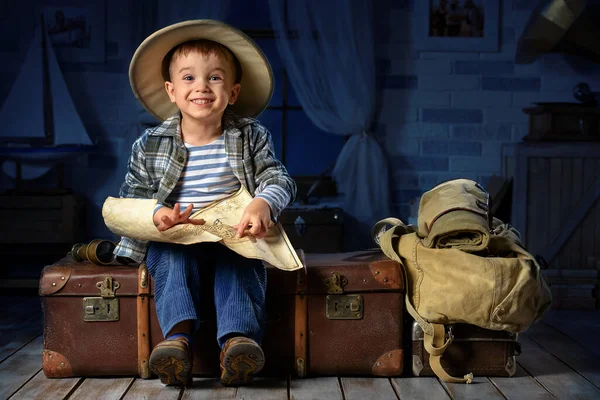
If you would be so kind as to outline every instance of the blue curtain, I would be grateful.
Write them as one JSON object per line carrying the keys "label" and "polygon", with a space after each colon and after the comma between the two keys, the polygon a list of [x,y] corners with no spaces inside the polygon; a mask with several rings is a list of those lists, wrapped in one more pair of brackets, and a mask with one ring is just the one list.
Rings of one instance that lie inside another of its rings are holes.
{"label": "blue curtain", "polygon": [[272,23],[277,37],[277,46],[293,87],[300,103],[311,121],[319,128],[329,133],[350,136],[338,157],[333,172],[333,176],[344,199],[344,210],[361,224],[361,230],[368,228],[379,219],[390,216],[390,195],[387,162],[379,144],[369,130],[374,121],[377,89],[373,31],[373,13],[371,0],[269,0]]}
{"label": "blue curtain", "polygon": [[171,24],[188,20],[199,19],[215,19],[221,21],[225,21],[231,7],[232,0],[205,0],[201,1],[181,0],[158,0],[158,10],[157,17],[158,29],[162,28]]}

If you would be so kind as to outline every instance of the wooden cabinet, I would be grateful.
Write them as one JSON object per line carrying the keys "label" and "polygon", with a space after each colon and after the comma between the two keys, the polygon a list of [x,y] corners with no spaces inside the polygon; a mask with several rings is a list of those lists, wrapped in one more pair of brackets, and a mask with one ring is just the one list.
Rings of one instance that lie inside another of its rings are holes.
{"label": "wooden cabinet", "polygon": [[595,309],[598,305],[598,284],[600,265],[600,205],[598,200],[600,196],[600,142],[539,142],[504,145],[503,150],[503,175],[512,180],[511,224],[518,229],[527,248],[533,255],[542,255],[549,265],[546,275],[551,281],[555,307]]}

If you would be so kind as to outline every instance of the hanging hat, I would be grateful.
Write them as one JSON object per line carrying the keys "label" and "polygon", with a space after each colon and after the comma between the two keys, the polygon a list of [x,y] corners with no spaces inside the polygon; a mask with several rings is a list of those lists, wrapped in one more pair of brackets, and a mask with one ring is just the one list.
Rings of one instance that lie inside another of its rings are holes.
{"label": "hanging hat", "polygon": [[518,42],[514,61],[518,64],[526,64],[531,63],[543,54],[552,51],[561,40],[569,31],[586,7],[587,0],[539,0],[537,7],[534,9],[526,26]]}
{"label": "hanging hat", "polygon": [[129,70],[129,79],[134,95],[147,110],[161,120],[165,120],[177,112],[177,106],[171,102],[164,85],[164,79],[161,73],[163,59],[171,49],[178,45],[191,40],[205,39],[217,42],[227,47],[238,59],[242,68],[241,90],[235,104],[228,106],[232,111],[241,116],[256,117],[267,107],[272,95],[274,83],[272,69],[265,55],[255,42],[245,34],[237,29],[218,21],[205,19],[186,21],[165,27],[157,31],[144,40],[133,55]]}

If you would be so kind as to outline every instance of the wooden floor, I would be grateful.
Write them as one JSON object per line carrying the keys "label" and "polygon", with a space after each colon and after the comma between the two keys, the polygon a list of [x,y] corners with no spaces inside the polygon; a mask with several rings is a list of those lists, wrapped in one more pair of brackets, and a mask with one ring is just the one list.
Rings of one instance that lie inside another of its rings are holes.
{"label": "wooden floor", "polygon": [[1,296],[0,308],[0,399],[175,399],[308,399],[450,399],[600,399],[600,312],[552,310],[545,319],[520,336],[522,353],[518,358],[517,374],[511,378],[490,378],[478,376],[472,385],[456,384],[445,384],[434,378],[421,377],[383,378],[331,377],[303,379],[259,379],[252,387],[234,388],[222,388],[216,379],[196,378],[192,388],[184,390],[162,386],[157,379],[142,380],[131,377],[117,378],[87,378],[47,379],[41,369],[42,317],[37,297],[11,297]]}

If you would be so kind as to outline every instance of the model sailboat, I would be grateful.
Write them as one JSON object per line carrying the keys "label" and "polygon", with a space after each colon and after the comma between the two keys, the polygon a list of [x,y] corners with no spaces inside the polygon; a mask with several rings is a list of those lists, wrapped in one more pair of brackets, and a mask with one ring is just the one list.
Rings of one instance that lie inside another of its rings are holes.
{"label": "model sailboat", "polygon": [[64,162],[90,149],[92,143],[74,105],[65,82],[42,18],[41,24],[36,29],[34,37],[18,76],[0,110],[0,119],[3,123],[3,127],[0,131],[0,159],[3,163],[3,171],[10,176],[18,179],[34,179],[44,174],[54,166]]}

